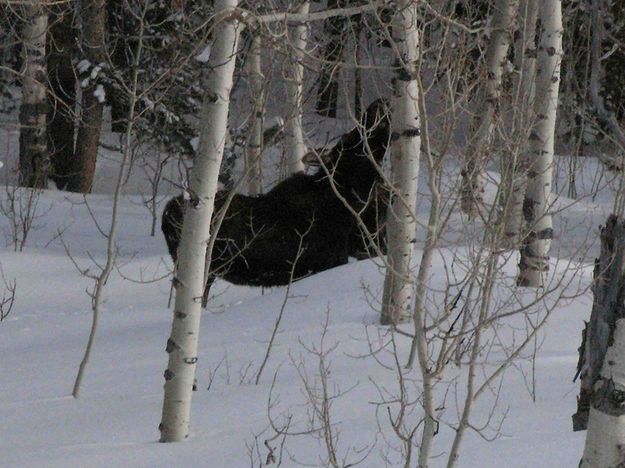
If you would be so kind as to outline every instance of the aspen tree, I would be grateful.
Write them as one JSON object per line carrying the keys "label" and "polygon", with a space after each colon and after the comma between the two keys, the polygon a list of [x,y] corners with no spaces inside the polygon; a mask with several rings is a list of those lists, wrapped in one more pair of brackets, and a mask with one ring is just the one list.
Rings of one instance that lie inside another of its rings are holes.
{"label": "aspen tree", "polygon": [[515,68],[516,72],[513,91],[515,111],[515,134],[519,142],[512,161],[501,160],[502,171],[506,176],[502,182],[508,185],[502,188],[507,195],[504,210],[504,217],[506,242],[511,246],[516,246],[522,238],[523,215],[522,209],[527,180],[526,156],[527,146],[526,138],[528,126],[532,124],[532,117],[534,97],[534,86],[536,62],[536,52],[535,35],[538,6],[537,0],[521,0],[519,7],[519,32],[514,43],[515,55]]}
{"label": "aspen tree", "polygon": [[216,20],[215,38],[208,64],[209,73],[202,108],[199,150],[189,176],[189,192],[178,255],[178,267],[174,281],[176,293],[172,330],[166,349],[169,354],[168,368],[165,372],[165,391],[160,429],[162,442],[175,442],[188,438],[192,393],[195,375],[202,298],[205,285],[204,270],[207,256],[210,265],[210,254],[205,256],[210,236],[211,223],[218,184],[218,176],[226,138],[229,104],[240,25],[236,18],[237,0],[218,0],[215,6]]}
{"label": "aspen tree", "polygon": [[24,62],[24,70],[22,82],[22,98],[19,118],[21,127],[20,132],[20,141],[19,164],[20,185],[39,188],[46,188],[49,169],[49,158],[46,138],[47,107],[46,84],[46,36],[48,25],[48,17],[42,1],[34,1],[24,5],[24,15],[26,22],[23,28]]}
{"label": "aspen tree", "polygon": [[625,392],[625,361],[623,357],[625,353],[625,319],[617,319],[612,344],[607,350],[601,372],[601,385],[595,389],[594,403],[591,405],[588,422],[587,436],[583,456],[579,468],[605,468],[622,466],[623,458],[623,444],[625,444],[625,416],[622,406],[622,399]]}
{"label": "aspen tree", "polygon": [[622,465],[625,440],[625,409],[622,404],[625,391],[625,322],[622,316],[624,299],[625,267],[625,222],[622,217],[611,215],[601,230],[601,253],[595,264],[593,288],[593,305],[590,317],[584,329],[578,371],[581,377],[581,385],[577,412],[573,417],[573,427],[574,431],[587,429],[586,443],[580,467],[585,468],[617,467]]}
{"label": "aspen tree", "polygon": [[261,160],[261,154],[263,143],[263,127],[264,105],[265,98],[264,93],[264,76],[262,72],[261,52],[262,44],[262,40],[261,35],[257,34],[253,37],[247,60],[250,98],[252,102],[252,115],[250,120],[248,137],[245,152],[245,163],[248,191],[249,195],[257,195],[261,193],[262,187]]}
{"label": "aspen tree", "polygon": [[560,0],[545,0],[540,2],[539,17],[541,26],[536,68],[536,94],[533,114],[535,123],[529,137],[528,172],[528,182],[523,207],[524,218],[527,224],[526,233],[521,249],[520,268],[518,283],[522,286],[539,287],[543,285],[545,275],[549,268],[549,249],[553,236],[552,217],[549,211],[552,180],[555,130],[562,50],[562,17]]}
{"label": "aspen tree", "polygon": [[517,0],[499,0],[495,3],[490,38],[486,52],[486,76],[479,106],[466,156],[465,164],[462,174],[461,205],[462,209],[470,219],[475,218],[478,214],[482,199],[483,186],[482,175],[483,166],[487,158],[496,118],[498,114],[503,72],[503,66],[508,53],[511,36],[511,27],[517,4]]}
{"label": "aspen tree", "polygon": [[410,0],[403,0],[398,3],[398,9],[392,27],[392,35],[399,56],[395,68],[392,108],[392,137],[391,152],[392,174],[392,192],[387,221],[388,255],[388,263],[384,286],[381,322],[385,324],[396,324],[409,318],[412,309],[413,287],[410,277],[410,263],[413,255],[416,230],[416,221],[415,214],[420,152],[420,129],[418,100],[419,92],[416,77],[420,43],[416,3]]}
{"label": "aspen tree", "polygon": [[[303,59],[308,37],[308,27],[306,23],[302,22],[290,28],[288,33],[289,45],[292,49],[291,58],[287,80],[287,96],[290,115],[287,121],[285,131],[285,138],[287,157],[287,171],[289,175],[304,171],[304,164],[302,160],[307,151],[304,141],[304,137],[302,121],[303,105],[302,99],[303,93]],[[297,15],[307,15],[309,11],[309,0],[304,0],[296,11]]]}

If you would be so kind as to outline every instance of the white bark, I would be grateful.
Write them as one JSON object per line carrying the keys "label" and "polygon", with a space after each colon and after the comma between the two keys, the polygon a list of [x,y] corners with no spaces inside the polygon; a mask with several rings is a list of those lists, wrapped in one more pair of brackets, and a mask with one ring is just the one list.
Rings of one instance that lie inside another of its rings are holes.
{"label": "white bark", "polygon": [[541,21],[542,29],[539,33],[541,38],[538,50],[536,78],[536,93],[534,111],[535,124],[529,138],[528,183],[523,208],[524,217],[527,224],[527,231],[521,251],[520,270],[518,284],[524,286],[539,287],[543,285],[545,275],[549,268],[549,249],[553,236],[552,217],[549,211],[552,179],[555,130],[562,51],[562,17],[560,0],[545,0],[540,2],[539,17]]}
{"label": "white bark", "polygon": [[260,35],[256,35],[253,39],[249,52],[248,59],[248,70],[249,92],[252,103],[252,115],[250,120],[249,131],[245,154],[245,165],[248,190],[248,194],[253,195],[257,195],[261,193],[262,187],[261,154],[263,143],[263,138],[264,94],[264,76],[262,73],[261,53],[262,39]]}
{"label": "white bark", "polygon": [[601,385],[595,387],[595,392],[600,394],[593,396],[593,403],[590,410],[586,442],[583,456],[579,468],[605,468],[622,466],[624,458],[623,446],[625,448],[625,412],[622,405],[623,397],[625,393],[625,319],[618,319],[616,323],[616,328],[613,336],[614,340],[612,345],[607,351],[601,372],[602,378]]}
{"label": "white bark", "polygon": [[410,279],[410,263],[413,255],[416,230],[416,222],[415,213],[420,151],[419,92],[416,77],[420,43],[416,3],[409,0],[400,0],[398,4],[398,12],[394,18],[392,34],[399,57],[395,72],[392,123],[392,135],[391,154],[393,191],[387,217],[388,263],[384,286],[381,322],[385,324],[396,324],[409,318],[412,307],[413,285]]}
{"label": "white bark", "polygon": [[381,0],[377,1],[369,0],[366,4],[350,7],[331,8],[311,13],[299,11],[294,13],[286,12],[275,12],[253,17],[251,13],[244,10],[240,12],[245,21],[252,25],[255,24],[265,24],[275,22],[282,22],[286,23],[319,21],[338,16],[342,16],[346,17],[356,15],[373,11],[383,7],[388,6],[388,0]]}
{"label": "white bark", "polygon": [[416,294],[413,312],[414,334],[409,357],[406,367],[412,368],[415,356],[418,360],[422,384],[422,404],[424,411],[424,420],[423,429],[419,451],[419,466],[427,466],[437,426],[434,394],[435,374],[432,370],[429,350],[426,317],[426,297],[427,281],[430,274],[433,258],[439,237],[440,211],[441,202],[440,183],[440,167],[434,157],[431,150],[423,87],[421,82],[417,76],[417,81],[419,93],[419,108],[422,121],[422,144],[428,168],[428,184],[432,198],[425,242],[416,280]]}
{"label": "white bark", "polygon": [[479,208],[483,201],[483,190],[482,169],[487,159],[500,100],[503,68],[507,55],[511,38],[511,26],[517,7],[517,0],[497,0],[494,7],[490,39],[486,52],[486,78],[474,127],[474,131],[467,150],[462,182],[461,205],[463,211],[472,219],[479,214]]}
{"label": "white bark", "polygon": [[[307,151],[304,141],[304,136],[302,122],[303,105],[302,101],[303,91],[303,75],[304,71],[303,62],[304,52],[307,44],[308,28],[307,23],[301,23],[296,26],[290,28],[288,33],[289,45],[292,49],[287,81],[287,93],[288,107],[290,114],[286,123],[285,134],[287,165],[288,174],[293,174],[304,171],[305,167],[302,160]],[[298,8],[296,14],[307,15],[309,11],[309,2],[305,0]]]}
{"label": "white bark", "polygon": [[44,6],[41,1],[35,1],[29,4],[24,5],[24,14],[26,22],[23,28],[24,66],[22,84],[22,99],[20,109],[20,154],[19,159],[20,185],[41,188],[47,187],[47,177],[49,170],[49,155],[47,150],[46,129],[47,116],[46,75],[46,34],[48,26],[48,17]]}
{"label": "white bark", "polygon": [[521,0],[519,8],[519,34],[515,42],[515,69],[517,73],[514,82],[514,97],[515,117],[514,122],[518,145],[512,161],[502,160],[502,172],[511,171],[505,182],[510,186],[502,188],[508,195],[504,212],[505,234],[508,244],[515,247],[521,239],[523,222],[522,211],[527,182],[527,169],[522,162],[527,159],[525,153],[527,149],[526,139],[528,126],[531,125],[534,98],[535,92],[534,88],[536,61],[535,33],[538,10],[537,0]]}
{"label": "white bark", "polygon": [[210,236],[210,228],[219,173],[226,135],[230,93],[232,87],[238,38],[240,26],[234,15],[230,16],[229,11],[237,7],[237,0],[221,0],[216,2],[216,10],[222,19],[216,29],[214,43],[208,65],[209,72],[207,89],[205,93],[201,119],[200,147],[189,177],[189,190],[191,199],[187,204],[178,255],[178,267],[175,280],[176,296],[171,336],[167,344],[169,359],[168,367],[165,373],[165,387],[163,408],[160,429],[162,442],[180,441],[188,437],[192,394],[197,358],[198,338],[204,282],[205,254]]}
{"label": "white bark", "polygon": [[619,316],[625,302],[625,222],[622,218],[615,215],[610,215],[600,232],[601,248],[600,254],[595,262],[592,286],[593,302],[591,314],[582,334],[582,344],[579,349],[580,357],[577,370],[581,380],[580,391],[577,401],[577,411],[573,416],[573,431],[587,430],[590,407],[597,388],[597,383],[601,381],[602,370],[606,361],[606,354],[612,340],[612,327]]}

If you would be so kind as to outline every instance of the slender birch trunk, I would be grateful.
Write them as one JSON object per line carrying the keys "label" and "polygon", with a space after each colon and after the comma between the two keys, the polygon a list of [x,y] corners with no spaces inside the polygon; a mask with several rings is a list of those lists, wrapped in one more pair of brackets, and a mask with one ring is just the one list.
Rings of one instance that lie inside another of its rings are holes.
{"label": "slender birch trunk", "polygon": [[[95,279],[95,286],[92,295],[92,323],[87,344],[74,384],[72,394],[74,398],[79,398],[80,391],[84,373],[89,362],[98,328],[103,292],[106,284],[115,265],[117,256],[116,237],[118,222],[120,200],[130,156],[134,130],[133,126],[137,94],[138,74],[136,70],[133,75],[132,93],[129,99],[128,116],[127,114],[128,123],[123,140],[122,158],[118,171],[113,199],[110,227],[105,236],[107,240],[107,255],[105,264]],[[140,56],[142,47],[140,43],[136,51]],[[138,34],[142,37],[143,31]]]}
{"label": "slender birch trunk", "polygon": [[[205,255],[210,236],[211,222],[218,182],[218,174],[223,154],[227,125],[229,104],[240,25],[231,11],[237,7],[237,0],[219,0],[214,7],[217,12],[215,38],[208,65],[209,72],[202,110],[199,148],[194,165],[189,176],[189,191],[190,199],[187,203],[178,256],[178,266],[175,280],[176,296],[171,335],[166,348],[169,355],[168,367],[164,374],[165,378],[164,400],[160,428],[162,442],[172,442],[184,440],[189,434],[191,400],[197,360],[198,337],[201,312],[201,302],[205,285],[204,281]],[[207,259],[210,263],[210,251]]]}
{"label": "slender birch trunk", "polygon": [[[484,330],[484,326],[491,302],[498,255],[495,252],[495,242],[493,242],[484,272],[482,291],[482,295],[479,306],[479,312],[478,321],[472,336],[471,354],[466,385],[466,393],[461,415],[450,450],[447,463],[447,468],[454,468],[458,461],[460,453],[459,451],[465,435],[470,423],[470,417],[474,402],[477,395],[476,390],[476,383],[477,373],[481,364],[479,355],[482,351],[482,335]],[[489,242],[485,237],[484,241]]]}
{"label": "slender birch trunk", "polygon": [[622,402],[625,391],[625,319],[617,319],[613,337],[613,341],[606,353],[601,372],[600,386],[595,388],[589,415],[586,443],[583,456],[579,468],[606,468],[623,466],[623,448],[625,444],[625,409]]}
{"label": "slender birch trunk", "polygon": [[511,38],[511,27],[517,7],[518,0],[497,0],[494,9],[490,39],[486,52],[486,78],[476,119],[474,123],[474,128],[466,155],[465,165],[462,174],[461,207],[471,220],[479,215],[479,208],[483,201],[483,189],[482,171],[490,150],[490,146],[496,119],[499,113],[503,68],[507,55]]}
{"label": "slender birch trunk", "polygon": [[47,147],[46,125],[47,119],[46,70],[46,36],[48,25],[48,16],[41,1],[35,1],[24,5],[24,14],[26,21],[23,30],[24,66],[22,85],[22,98],[19,117],[20,123],[19,182],[21,186],[40,188],[46,188],[50,162]]}
{"label": "slender birch trunk", "polygon": [[[107,240],[107,252],[106,261],[99,274],[91,276],[95,282],[94,289],[91,294],[92,302],[92,323],[87,344],[74,384],[72,394],[74,398],[79,398],[81,386],[85,371],[89,362],[98,329],[99,318],[101,310],[102,294],[112,271],[115,266],[117,256],[116,237],[121,196],[127,169],[131,158],[131,149],[134,132],[135,110],[138,97],[139,65],[144,48],[145,23],[141,21],[137,33],[137,44],[133,52],[134,60],[132,76],[130,77],[129,94],[129,103],[128,112],[125,118],[128,124],[122,141],[122,159],[118,169],[114,193],[110,224],[108,231],[104,236]],[[145,9],[142,16],[145,17]]]}
{"label": "slender birch trunk", "polygon": [[[307,44],[308,28],[307,23],[301,23],[296,26],[289,28],[289,45],[292,49],[290,69],[286,84],[288,104],[290,115],[286,124],[285,135],[287,158],[287,174],[294,174],[305,170],[304,164],[302,160],[306,152],[302,122],[303,106],[303,74],[304,70],[303,63],[304,52]],[[309,1],[305,0],[297,10],[295,14],[306,15],[309,11]]]}
{"label": "slender birch trunk", "polygon": [[409,0],[400,0],[392,28],[393,38],[399,55],[395,71],[392,107],[392,137],[391,154],[393,190],[387,217],[388,263],[384,286],[381,320],[382,324],[396,324],[411,317],[413,291],[413,285],[410,279],[410,263],[413,256],[416,226],[415,214],[420,152],[420,127],[419,116],[417,70],[420,42],[417,20],[417,4]]}
{"label": "slender birch trunk", "polygon": [[[67,185],[67,189],[71,191],[85,193],[91,192],[95,171],[102,121],[103,103],[96,93],[97,85],[93,76],[82,90],[81,113],[76,142],[73,171]],[[81,43],[85,57],[89,62],[94,71],[97,66],[105,62],[106,56],[105,50],[106,4],[105,0],[84,0],[80,1],[81,9]]]}
{"label": "slender birch trunk", "polygon": [[515,69],[519,75],[515,76],[513,93],[514,97],[513,103],[515,115],[514,123],[516,140],[520,143],[516,146],[513,161],[501,161],[502,173],[506,174],[503,189],[507,195],[505,199],[504,216],[504,229],[507,245],[516,246],[522,239],[522,228],[523,224],[522,209],[527,183],[527,168],[525,164],[526,160],[528,127],[532,124],[532,114],[535,91],[534,87],[536,63],[536,52],[535,35],[538,10],[538,0],[521,0],[519,8],[519,34],[515,41]]}
{"label": "slender birch trunk", "polygon": [[423,85],[418,75],[417,80],[419,92],[419,111],[422,121],[422,143],[428,168],[428,185],[432,197],[428,222],[426,237],[416,280],[415,295],[415,302],[413,311],[414,335],[411,345],[410,353],[406,368],[412,368],[416,356],[418,360],[422,383],[422,404],[424,411],[424,421],[419,452],[419,466],[427,466],[431,450],[432,443],[437,427],[435,403],[435,375],[432,369],[428,347],[428,339],[426,325],[426,298],[427,280],[430,274],[433,258],[440,234],[439,232],[441,199],[440,186],[440,162],[435,160],[431,150]]}
{"label": "slender birch trunk", "polygon": [[538,50],[536,78],[536,94],[533,114],[536,120],[529,138],[528,184],[523,206],[523,212],[527,226],[527,233],[521,248],[520,269],[518,284],[522,286],[539,287],[543,285],[545,275],[549,268],[549,249],[553,236],[552,217],[549,211],[553,165],[555,130],[562,51],[562,17],[560,0],[545,0],[540,2],[539,17],[541,22],[540,43]]}
{"label": "slender birch trunk", "polygon": [[265,98],[264,87],[264,82],[265,78],[262,72],[261,52],[262,46],[262,37],[258,34],[253,38],[248,57],[248,69],[249,91],[253,112],[250,120],[249,131],[245,153],[245,166],[248,190],[248,195],[257,195],[261,193],[262,189],[261,154],[263,143],[263,127]]}

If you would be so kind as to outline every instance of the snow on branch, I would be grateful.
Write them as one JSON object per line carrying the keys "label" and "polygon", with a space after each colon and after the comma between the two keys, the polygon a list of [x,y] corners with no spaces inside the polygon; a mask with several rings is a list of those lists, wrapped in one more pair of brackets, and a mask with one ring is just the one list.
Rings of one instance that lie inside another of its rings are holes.
{"label": "snow on branch", "polygon": [[385,7],[393,6],[395,2],[387,0],[381,0],[377,1],[372,1],[366,4],[352,7],[336,8],[310,13],[274,12],[258,16],[247,10],[239,8],[233,11],[225,12],[218,21],[230,19],[234,17],[240,21],[251,26],[276,22],[298,23],[320,21],[330,18],[341,16],[346,17],[357,15]]}

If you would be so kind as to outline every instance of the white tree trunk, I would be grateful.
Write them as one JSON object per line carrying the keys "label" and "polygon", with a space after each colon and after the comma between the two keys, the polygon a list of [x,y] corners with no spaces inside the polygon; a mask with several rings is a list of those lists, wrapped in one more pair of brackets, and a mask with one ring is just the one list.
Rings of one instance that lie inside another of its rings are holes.
{"label": "white tree trunk", "polygon": [[261,36],[257,34],[253,38],[248,57],[248,69],[249,91],[253,111],[250,121],[245,156],[245,161],[248,192],[249,195],[257,195],[261,193],[262,189],[261,154],[263,143],[263,123],[265,98],[264,87],[264,76],[262,72],[261,52],[262,42]]}
{"label": "white tree trunk", "polygon": [[42,188],[47,187],[47,179],[50,163],[47,149],[46,128],[47,117],[46,72],[46,34],[48,26],[48,16],[41,1],[36,1],[24,5],[24,14],[26,22],[23,28],[24,62],[22,85],[22,99],[20,107],[20,144],[19,167],[20,185],[24,186]]}
{"label": "white tree trunk", "polygon": [[461,208],[470,218],[475,218],[483,201],[483,192],[482,169],[487,159],[500,100],[503,68],[507,55],[511,38],[511,26],[517,7],[518,0],[497,0],[494,7],[490,39],[486,51],[486,77],[473,132],[466,155],[465,165],[462,174]]}
{"label": "white tree trunk", "polygon": [[[303,75],[304,71],[303,62],[304,52],[307,44],[308,28],[307,23],[301,23],[296,26],[289,28],[288,36],[289,40],[289,46],[292,50],[286,85],[287,89],[288,108],[290,113],[286,124],[285,135],[287,166],[287,174],[294,174],[305,170],[304,164],[302,160],[307,151],[304,141],[304,136],[302,123],[303,105]],[[305,15],[309,14],[309,2],[305,0],[297,10],[296,14]]]}
{"label": "white tree trunk", "polygon": [[387,217],[388,263],[384,286],[381,320],[382,324],[395,324],[408,319],[411,315],[413,292],[413,283],[410,279],[410,263],[413,255],[416,230],[416,221],[415,214],[420,152],[420,128],[418,99],[419,95],[416,77],[420,43],[416,3],[409,0],[400,0],[398,4],[398,12],[394,18],[392,34],[400,57],[396,65],[392,105],[392,137],[391,154],[393,191]]}
{"label": "white tree trunk", "polygon": [[215,39],[208,64],[209,76],[202,109],[199,150],[189,177],[189,191],[190,199],[187,203],[178,256],[178,266],[175,279],[176,297],[171,336],[167,343],[169,361],[165,376],[164,400],[160,428],[162,442],[180,441],[188,437],[191,401],[197,358],[198,338],[204,282],[205,254],[210,235],[210,228],[218,177],[226,137],[230,92],[232,87],[238,38],[240,26],[230,11],[237,6],[237,0],[218,0],[216,4],[218,26],[215,32]]}
{"label": "white tree trunk", "polygon": [[607,350],[601,372],[602,378],[600,387],[595,387],[592,405],[590,409],[586,443],[583,456],[579,468],[606,468],[623,466],[625,441],[625,411],[622,403],[625,392],[625,319],[618,319],[616,323],[616,328],[613,336],[614,340],[612,346]]}
{"label": "white tree trunk", "polygon": [[573,416],[573,431],[587,430],[590,409],[595,399],[596,391],[601,388],[602,375],[606,362],[606,354],[614,339],[613,326],[621,314],[625,300],[625,220],[615,215],[610,215],[600,232],[601,248],[599,257],[595,261],[592,286],[593,298],[592,311],[582,333],[582,343],[579,349],[580,354],[577,369],[580,380],[580,391],[577,401],[577,411]]}
{"label": "white tree trunk", "polygon": [[519,8],[519,32],[518,37],[515,41],[515,69],[519,75],[515,76],[513,93],[514,97],[513,104],[515,108],[515,133],[518,137],[518,146],[513,148],[516,152],[512,161],[501,160],[502,172],[511,171],[505,181],[509,186],[502,189],[508,194],[504,211],[505,235],[509,246],[517,246],[522,238],[523,215],[522,210],[527,183],[527,168],[524,163],[527,159],[526,153],[527,149],[526,139],[528,126],[532,123],[533,104],[535,92],[534,88],[536,61],[535,33],[538,10],[538,0],[521,0]]}
{"label": "white tree trunk", "polygon": [[541,23],[540,44],[538,49],[536,79],[536,93],[534,111],[535,124],[529,138],[528,183],[523,208],[524,217],[527,224],[527,232],[521,250],[520,270],[518,282],[521,286],[539,287],[543,285],[545,275],[549,268],[549,249],[553,236],[552,217],[549,212],[553,165],[555,129],[562,50],[562,17],[560,0],[544,0],[540,3],[539,16]]}

